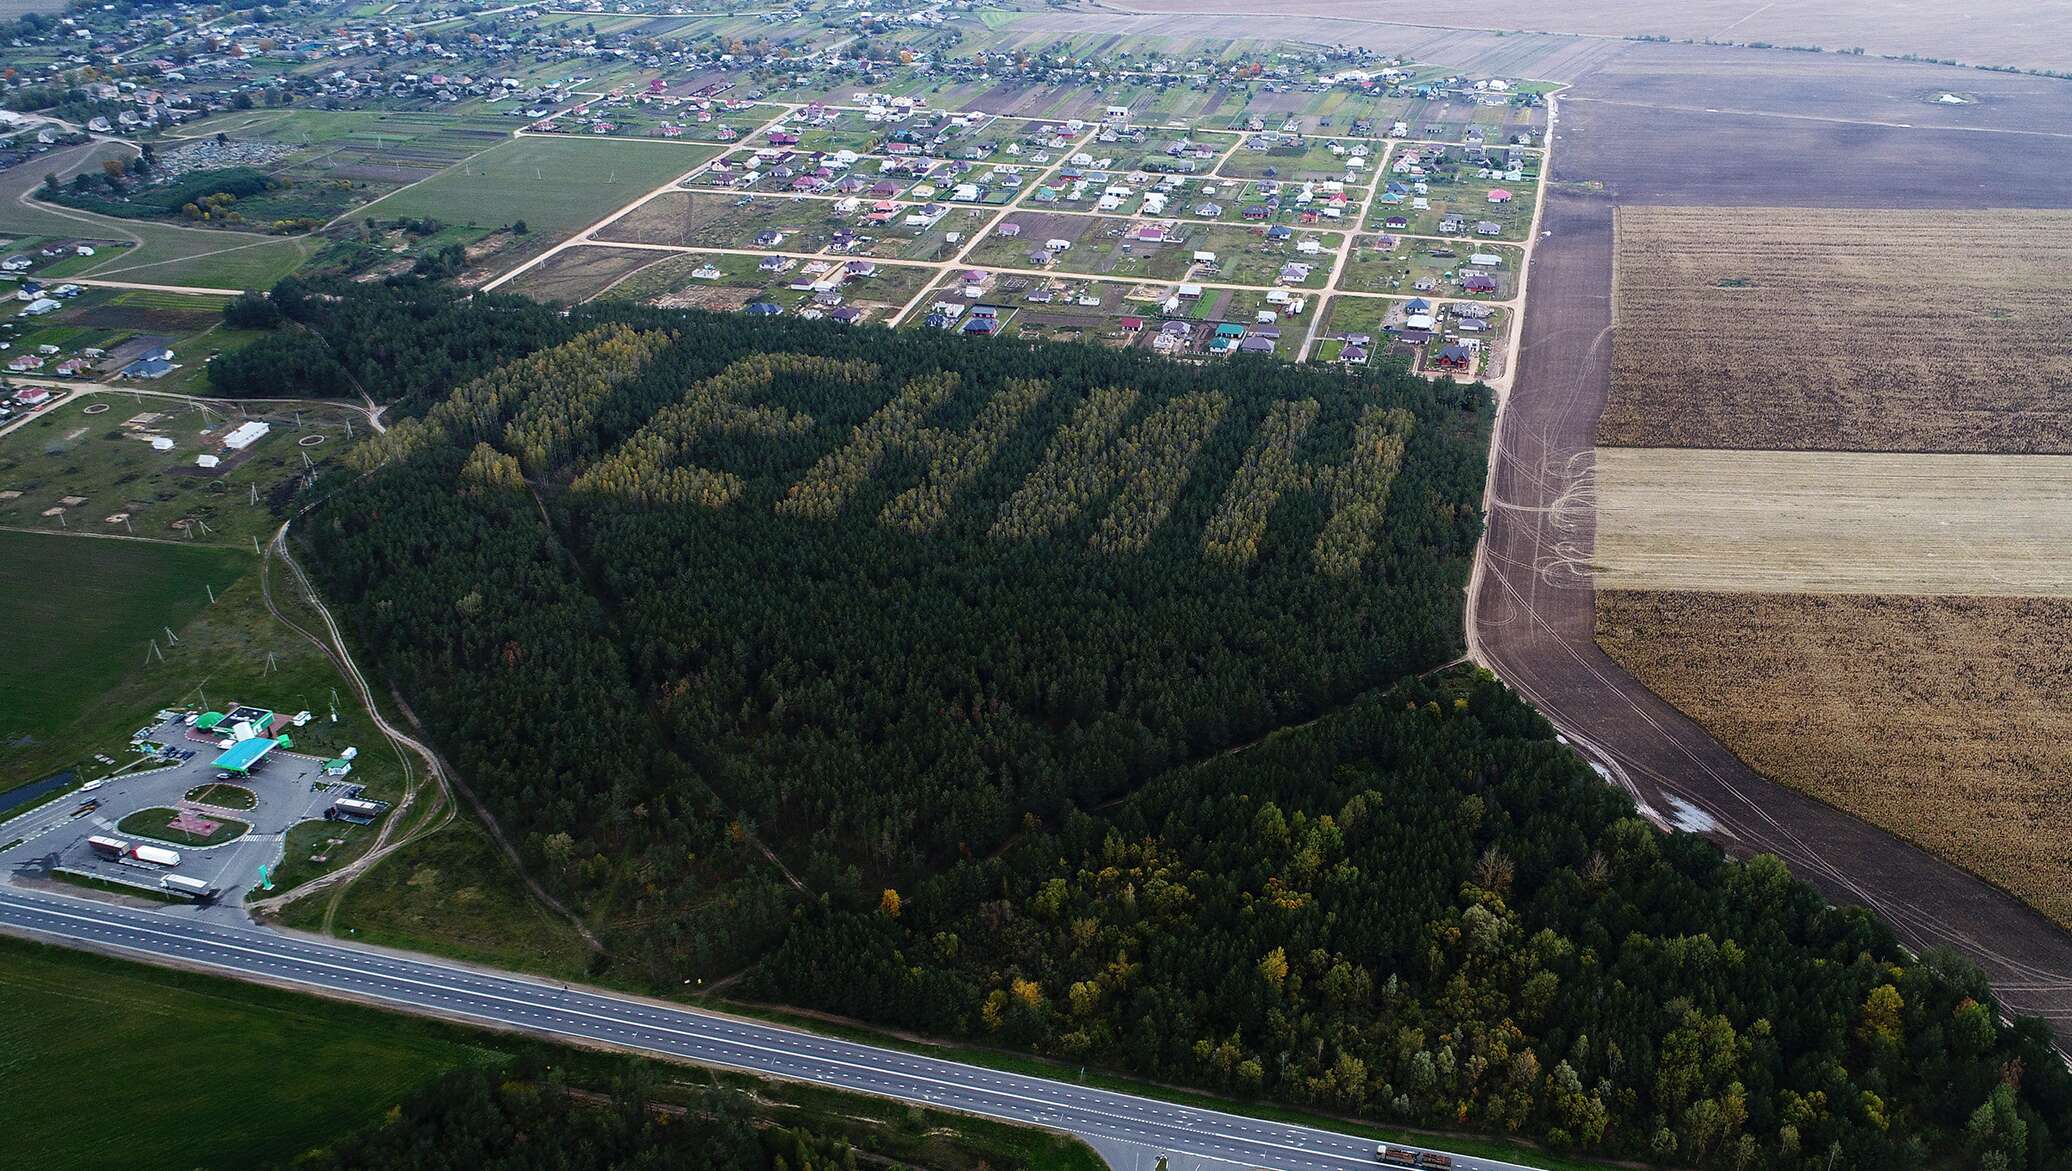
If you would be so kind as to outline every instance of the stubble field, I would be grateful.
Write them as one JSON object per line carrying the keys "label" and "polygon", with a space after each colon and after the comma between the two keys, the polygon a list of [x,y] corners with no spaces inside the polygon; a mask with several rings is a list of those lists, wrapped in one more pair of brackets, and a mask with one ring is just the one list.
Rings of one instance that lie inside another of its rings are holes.
{"label": "stubble field", "polygon": [[1613,392],[1597,433],[1602,445],[1756,449],[2072,453],[2072,414],[2063,409],[2065,389],[2072,386],[2072,354],[2062,342],[2072,331],[2072,212],[2019,210],[1945,212],[1628,206],[1616,214]]}
{"label": "stubble field", "polygon": [[2072,660],[2038,649],[2063,647],[2072,635],[2072,600],[2060,598],[1943,598],[1605,591],[1598,593],[1598,643],[1620,663],[1762,773],[1887,829],[2012,892],[2060,924],[2072,925],[2072,799],[2063,782],[2072,772],[2072,711],[2062,700],[2072,688]]}
{"label": "stubble field", "polygon": [[1601,448],[1596,455],[1595,581],[1600,590],[1722,590],[1742,592],[1867,593],[1917,595],[2072,596],[2072,457]]}

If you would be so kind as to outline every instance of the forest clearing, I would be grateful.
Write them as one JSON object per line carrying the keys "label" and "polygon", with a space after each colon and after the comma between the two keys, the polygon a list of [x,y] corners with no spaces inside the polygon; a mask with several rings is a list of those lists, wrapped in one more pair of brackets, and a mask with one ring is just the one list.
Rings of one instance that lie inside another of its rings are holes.
{"label": "forest clearing", "polygon": [[2049,392],[2072,377],[2072,355],[2061,343],[2072,327],[2072,211],[1936,211],[1626,206],[1615,217],[1613,391],[1597,433],[1602,445],[1805,450],[2072,452],[2072,422]]}

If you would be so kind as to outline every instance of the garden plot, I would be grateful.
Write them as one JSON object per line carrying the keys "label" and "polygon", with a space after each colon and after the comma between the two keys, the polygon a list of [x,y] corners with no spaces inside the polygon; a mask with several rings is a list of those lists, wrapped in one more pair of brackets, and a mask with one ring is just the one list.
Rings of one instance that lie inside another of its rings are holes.
{"label": "garden plot", "polygon": [[658,251],[584,246],[569,248],[548,257],[511,280],[502,290],[531,297],[536,300],[558,304],[576,304],[604,294],[622,281],[646,268],[675,259],[682,254]]}
{"label": "garden plot", "polygon": [[1533,173],[1505,171],[1500,150],[1493,153],[1494,169],[1463,161],[1458,150],[1449,148],[1437,163],[1426,153],[1417,165],[1421,171],[1395,171],[1393,163],[1369,210],[1369,227],[1373,230],[1420,235],[1455,236],[1497,240],[1523,240],[1529,236],[1538,196],[1538,179]]}
{"label": "garden plot", "polygon": [[1487,300],[1506,300],[1515,295],[1523,260],[1522,248],[1466,241],[1436,240],[1385,235],[1356,237],[1338,284],[1341,289],[1409,296],[1446,297]]}
{"label": "garden plot", "polygon": [[[898,311],[937,274],[935,269],[916,265],[864,264],[833,257],[809,260],[781,257],[773,268],[765,258],[722,253],[677,253],[638,269],[599,294],[603,299],[637,301],[673,307],[735,308],[757,301],[768,301],[793,312],[817,308],[824,314],[846,307],[861,311],[863,321],[882,321]],[[842,274],[835,303],[817,299],[812,285]]]}
{"label": "garden plot", "polygon": [[[1053,239],[1072,242],[1071,248],[1052,252],[1057,271],[1132,280],[1181,281],[1301,288],[1320,288],[1328,278],[1329,255],[1298,255],[1292,241],[1269,242],[1265,229],[1181,221],[1153,222],[1102,217],[1036,216],[1018,213],[1010,218],[1022,228],[1019,235],[1010,239],[994,234],[980,244],[970,257],[979,264],[1026,268],[1042,266],[1034,257]],[[1332,249],[1337,245],[1336,234],[1316,233]],[[1196,260],[1198,254],[1213,253],[1214,261]]]}
{"label": "garden plot", "polygon": [[[1384,153],[1379,145],[1365,140],[1324,140],[1309,138],[1292,144],[1257,150],[1249,144],[1241,146],[1219,168],[1217,173],[1225,177],[1252,179],[1275,179],[1286,182],[1344,180],[1350,184],[1370,185]],[[1364,159],[1364,164],[1355,164],[1354,159]]]}

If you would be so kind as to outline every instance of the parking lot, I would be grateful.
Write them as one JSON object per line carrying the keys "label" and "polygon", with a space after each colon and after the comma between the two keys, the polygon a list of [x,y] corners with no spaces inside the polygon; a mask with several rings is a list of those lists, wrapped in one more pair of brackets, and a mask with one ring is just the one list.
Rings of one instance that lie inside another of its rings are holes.
{"label": "parking lot", "polygon": [[[15,879],[51,879],[58,869],[116,884],[156,889],[163,874],[175,874],[210,884],[220,891],[213,906],[194,908],[199,913],[241,918],[245,891],[258,882],[258,866],[279,864],[287,831],[298,822],[322,818],[330,803],[353,790],[350,780],[324,777],[321,759],[285,749],[273,750],[247,776],[218,781],[223,771],[213,764],[222,751],[210,738],[193,736],[178,716],[152,729],[150,737],[186,756],[171,765],[114,779],[0,823],[0,869]],[[183,811],[204,819],[245,823],[250,830],[214,845],[191,845],[169,830],[153,837],[134,823],[126,830],[117,828],[130,816],[153,808]],[[93,835],[172,849],[181,856],[177,867],[167,870],[107,859],[87,843]],[[251,807],[242,808],[242,794],[225,793],[237,801],[206,805],[188,800],[188,794],[213,784],[231,785],[250,793]]]}

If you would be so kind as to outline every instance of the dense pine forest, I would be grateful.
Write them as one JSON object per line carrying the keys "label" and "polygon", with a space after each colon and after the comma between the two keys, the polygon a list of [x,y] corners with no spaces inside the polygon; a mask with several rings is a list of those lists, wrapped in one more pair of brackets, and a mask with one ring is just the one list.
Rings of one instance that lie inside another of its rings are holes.
{"label": "dense pine forest", "polygon": [[610,306],[556,313],[522,301],[395,288],[311,295],[287,289],[279,337],[249,348],[224,378],[299,390],[297,370],[401,400],[402,421],[361,451],[365,475],[296,526],[309,560],[364,647],[548,882],[605,935],[615,977],[667,986],[740,973],[751,995],[1215,1089],[1435,1129],[1515,1134],[1581,1152],[1706,1167],[2066,1167],[2072,1083],[2040,1023],[2003,1024],[1978,973],[1949,954],[1909,958],[1867,912],[1834,909],[1772,859],[1733,864],[1703,840],[1651,830],[1498,682],[1463,668],[1417,678],[1459,654],[1462,586],[1475,539],[1490,407],[1485,392],[1379,370],[1350,375],[1246,358],[1210,368],[1105,351]]}

